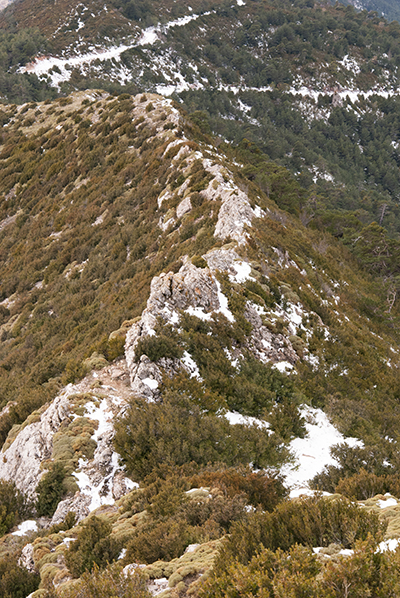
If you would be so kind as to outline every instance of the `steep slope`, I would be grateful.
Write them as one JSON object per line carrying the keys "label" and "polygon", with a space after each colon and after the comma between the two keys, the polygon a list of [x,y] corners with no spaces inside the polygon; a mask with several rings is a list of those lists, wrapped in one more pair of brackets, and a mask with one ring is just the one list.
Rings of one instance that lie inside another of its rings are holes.
{"label": "steep slope", "polygon": [[[68,93],[73,90],[97,87],[134,93],[142,91],[174,95],[202,128],[236,144],[245,139],[252,141],[271,159],[291,169],[303,188],[304,200],[291,205],[291,210],[313,220],[316,227],[327,227],[343,237],[351,245],[365,225],[375,221],[385,226],[391,235],[398,235],[399,156],[398,151],[399,24],[387,22],[375,13],[358,12],[350,6],[323,6],[309,2],[255,2],[226,5],[219,3],[194,3],[189,7],[163,2],[148,4],[122,3],[89,7],[62,3],[54,14],[32,0],[24,0],[3,13],[2,24],[9,64],[4,75],[4,96],[17,99],[44,99],[44,94]],[[40,32],[24,29],[33,24],[39,28]],[[342,224],[347,214],[347,226]]]}
{"label": "steep slope", "polygon": [[[268,162],[249,142],[236,151],[204,134],[169,100],[153,94],[112,96],[102,91],[76,93],[51,103],[4,106],[1,157],[2,212],[0,238],[2,294],[1,356],[3,409],[0,417],[3,442],[0,476],[35,501],[38,530],[30,537],[5,535],[0,546],[3,559],[20,559],[29,570],[41,572],[41,597],[52,580],[58,586],[93,566],[120,559],[125,566],[137,561],[150,566],[145,575],[161,580],[152,590],[179,587],[181,593],[213,564],[221,537],[246,518],[260,503],[267,512],[275,508],[287,491],[306,484],[317,473],[319,488],[348,494],[367,484],[370,494],[398,493],[399,366],[397,321],[399,307],[390,294],[390,281],[378,285],[337,239],[308,227],[281,207],[290,206],[299,189],[287,170]],[[343,443],[331,459],[326,449],[316,467],[311,467],[322,430],[327,443]],[[247,175],[255,170],[269,182],[280,207]],[[353,537],[365,540],[362,529],[376,529],[376,542],[382,537],[378,523],[366,522]],[[397,508],[391,501],[393,524],[385,538],[397,537]],[[206,543],[191,556],[180,558],[189,545]],[[278,471],[284,474],[288,490],[284,489]],[[97,536],[102,547],[89,544]],[[189,492],[203,486],[199,494]]]}

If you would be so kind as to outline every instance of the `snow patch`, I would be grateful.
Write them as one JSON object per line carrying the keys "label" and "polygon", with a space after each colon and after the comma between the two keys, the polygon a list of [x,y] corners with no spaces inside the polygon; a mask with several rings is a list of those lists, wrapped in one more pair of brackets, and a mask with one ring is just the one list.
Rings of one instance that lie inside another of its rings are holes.
{"label": "snow patch", "polygon": [[23,536],[31,532],[36,532],[38,531],[38,527],[36,521],[32,520],[27,520],[18,525],[18,527],[16,531],[11,534],[14,536]]}
{"label": "snow patch", "polygon": [[182,362],[190,372],[190,378],[194,377],[200,380],[201,380],[201,375],[200,377],[199,369],[196,363],[191,356],[187,351],[184,351],[183,357],[181,359]]}
{"label": "snow patch", "polygon": [[242,283],[248,280],[256,280],[251,275],[251,266],[247,262],[241,261],[236,261],[232,263],[232,268],[236,271],[236,275],[229,275],[229,281],[236,283]]}
{"label": "snow patch", "polygon": [[218,298],[220,306],[219,310],[216,310],[217,313],[222,313],[231,323],[235,322],[235,319],[228,307],[228,300],[224,294],[222,293],[221,286],[218,280],[215,280],[217,286],[218,292]]}
{"label": "snow patch", "polygon": [[382,541],[378,546],[378,552],[381,552],[392,551],[396,550],[400,543],[400,539],[388,539],[390,540]]}
{"label": "snow patch", "polygon": [[285,485],[295,493],[301,488],[308,488],[308,481],[323,470],[328,465],[337,465],[335,460],[331,455],[330,450],[335,444],[346,443],[349,447],[363,446],[363,442],[355,438],[345,438],[329,421],[326,415],[321,409],[317,409],[303,405],[300,410],[301,415],[306,419],[306,426],[307,435],[304,439],[298,438],[292,440],[289,447],[294,457],[294,464],[288,464],[283,467],[281,472],[285,478]]}
{"label": "snow patch", "polygon": [[156,390],[158,387],[158,381],[154,379],[150,378],[144,378],[143,380],[142,378],[142,383],[146,385],[152,390]]}
{"label": "snow patch", "polygon": [[[107,504],[112,505],[115,501],[112,494],[112,481],[117,471],[122,469],[119,463],[119,455],[114,450],[111,456],[110,471],[107,475],[101,478],[99,482],[94,482],[84,470],[89,465],[88,461],[81,458],[78,463],[79,470],[71,474],[75,477],[80,492],[85,495],[91,497],[91,502],[89,506],[89,511],[91,512],[101,506]],[[99,449],[103,451],[102,441],[107,439],[114,434],[113,425],[113,415],[112,411],[108,405],[108,400],[104,397],[97,406],[92,400],[85,404],[87,417],[98,422],[98,426],[91,438],[96,441],[97,447],[95,454]],[[139,486],[127,478],[125,478],[126,486],[130,489]]]}
{"label": "snow patch", "polygon": [[269,429],[270,425],[269,422],[250,416],[245,416],[237,412],[228,411],[224,413],[224,417],[229,421],[230,425],[237,425],[256,426],[263,429],[268,430],[268,433],[272,433]]}
{"label": "snow patch", "polygon": [[[287,372],[293,370],[294,366],[290,363],[286,361],[280,361],[282,362],[275,363],[271,366],[275,369],[276,369],[282,373],[286,373]],[[263,340],[263,343],[268,349],[266,341]]]}
{"label": "snow patch", "polygon": [[398,503],[396,498],[393,497],[389,495],[384,495],[387,497],[386,498],[378,500],[376,504],[379,508],[384,509],[388,507],[397,506]]}
{"label": "snow patch", "polygon": [[202,307],[197,307],[189,306],[184,312],[190,314],[188,315],[194,316],[204,321],[210,321],[212,318],[212,313],[205,313]]}

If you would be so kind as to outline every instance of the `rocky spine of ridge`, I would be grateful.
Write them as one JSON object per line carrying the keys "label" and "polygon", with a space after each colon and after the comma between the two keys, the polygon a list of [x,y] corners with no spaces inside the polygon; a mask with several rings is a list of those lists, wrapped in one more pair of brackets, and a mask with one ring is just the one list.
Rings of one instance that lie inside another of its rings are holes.
{"label": "rocky spine of ridge", "polygon": [[[163,156],[173,151],[170,169],[180,165],[183,182],[174,189],[168,183],[157,199],[158,210],[174,194],[181,199],[176,207],[159,217],[159,228],[166,233],[181,219],[192,211],[189,175],[194,161],[200,162],[210,179],[208,185],[200,193],[204,200],[213,203],[218,212],[214,233],[215,242],[229,242],[228,246],[208,251],[203,257],[205,267],[196,267],[187,256],[182,256],[183,264],[177,273],[165,271],[153,278],[146,308],[137,322],[129,329],[126,340],[126,361],[89,375],[79,383],[68,386],[60,392],[50,405],[31,416],[22,426],[13,428],[3,448],[0,463],[0,478],[14,480],[18,488],[31,498],[35,498],[35,488],[53,460],[53,438],[78,416],[74,409],[75,396],[86,396],[84,416],[91,418],[91,413],[102,406],[102,421],[97,420],[99,429],[91,435],[96,444],[93,458],[81,460],[73,475],[79,486],[74,495],[61,503],[53,518],[53,523],[58,521],[70,510],[76,511],[80,519],[106,500],[114,501],[130,488],[118,464],[118,458],[112,448],[112,419],[121,409],[129,393],[152,400],[157,399],[164,372],[171,375],[183,369],[197,376],[197,367],[189,353],[180,360],[162,359],[155,364],[144,354],[137,363],[135,349],[138,341],[154,333],[154,328],[159,320],[179,328],[180,313],[184,312],[208,320],[215,314],[222,314],[231,324],[235,319],[228,306],[228,299],[223,293],[218,278],[221,273],[226,274],[233,285],[240,285],[249,280],[256,280],[259,274],[246,259],[238,255],[245,248],[253,223],[267,214],[236,182],[234,173],[210,145],[201,150],[193,148],[193,143],[182,133],[179,138],[165,128],[166,121],[175,127],[183,122],[182,116],[163,98],[151,95],[144,101],[135,102],[132,118],[141,118],[153,125],[155,134],[167,136],[170,140],[165,149]],[[286,309],[267,314],[260,306],[248,300],[244,316],[253,328],[243,348],[237,347],[230,356],[233,363],[242,356],[242,349],[248,350],[263,363],[274,363],[283,370],[292,368],[299,359],[288,337],[280,333],[273,333],[266,324],[266,318],[283,320],[293,336],[301,325],[304,308],[299,302],[288,303]],[[275,249],[279,267],[299,266],[286,255]],[[116,386],[121,367],[121,376],[130,377],[130,389],[120,383]],[[168,109],[166,120],[158,122],[160,111]],[[67,113],[76,107],[73,103],[64,107]],[[265,261],[263,268],[267,274],[268,265]],[[95,383],[101,384],[100,388],[92,388]],[[150,102],[153,110],[147,110]]]}

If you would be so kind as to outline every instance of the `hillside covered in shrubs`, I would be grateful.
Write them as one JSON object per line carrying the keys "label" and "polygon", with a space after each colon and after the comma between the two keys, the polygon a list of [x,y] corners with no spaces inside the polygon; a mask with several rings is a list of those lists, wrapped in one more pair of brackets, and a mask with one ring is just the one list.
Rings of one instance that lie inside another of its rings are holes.
{"label": "hillside covered in shrubs", "polygon": [[[391,277],[374,266],[377,254],[367,239],[381,239],[388,233],[376,224],[366,227],[363,253],[351,252],[341,240],[300,220],[290,201],[308,201],[307,192],[284,167],[269,161],[249,140],[234,148],[205,134],[194,119],[157,94],[113,95],[94,90],[36,104],[3,105],[0,247],[1,254],[1,391],[2,477],[0,561],[0,585],[11,597],[114,596],[145,596],[162,590],[164,597],[235,595],[239,583],[244,597],[267,591],[275,597],[307,590],[319,596],[335,596],[358,575],[357,590],[382,595],[397,581],[396,556],[386,550],[398,536],[399,497],[397,304]],[[284,471],[296,464],[293,451],[297,441],[306,441],[313,422],[310,410],[327,413],[343,443],[333,449],[334,459],[308,483],[318,491],[313,497],[292,498],[302,490],[288,486]]]}
{"label": "hillside covered in shrubs", "polygon": [[9,598],[146,598],[277,597],[400,596],[400,427],[399,322],[400,260],[398,98],[400,24],[342,4],[266,0],[228,3],[194,0],[190,7],[169,0],[78,4],[68,0],[39,6],[36,0],[20,0],[0,13],[0,288],[0,595]]}

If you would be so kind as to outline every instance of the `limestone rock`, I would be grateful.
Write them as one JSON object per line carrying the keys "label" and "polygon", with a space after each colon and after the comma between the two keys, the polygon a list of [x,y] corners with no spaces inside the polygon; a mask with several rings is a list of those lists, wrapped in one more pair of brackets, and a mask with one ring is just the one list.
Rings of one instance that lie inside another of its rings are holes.
{"label": "limestone rock", "polygon": [[18,566],[26,568],[30,572],[35,572],[35,565],[33,557],[33,553],[34,549],[32,544],[28,543],[22,548],[21,556],[18,561]]}
{"label": "limestone rock", "polygon": [[210,182],[207,188],[200,194],[208,200],[214,200],[218,199],[223,202],[218,214],[218,218],[214,234],[215,237],[224,240],[229,238],[236,241],[240,245],[246,243],[246,226],[250,226],[254,217],[259,216],[263,214],[260,208],[257,213],[251,206],[249,199],[245,192],[238,187],[234,182],[234,175],[218,163],[210,164],[210,160],[204,160],[203,163],[205,169],[214,177]]}
{"label": "limestone rock", "polygon": [[191,211],[192,210],[192,206],[191,202],[190,197],[187,197],[177,206],[176,211],[176,215],[179,220],[184,214],[185,214]]}
{"label": "limestone rock", "polygon": [[41,414],[38,420],[22,428],[0,458],[0,478],[15,481],[17,487],[34,501],[36,487],[45,470],[41,467],[42,461],[52,458],[53,442],[54,434],[59,431],[63,422],[68,422],[76,416],[72,410],[71,395],[91,393],[96,395],[96,405],[88,396],[85,416],[98,422],[98,426],[92,437],[96,444],[93,459],[88,460],[80,459],[78,467],[74,473],[80,489],[73,497],[68,497],[60,503],[51,523],[60,523],[69,511],[75,511],[79,520],[88,515],[90,511],[104,504],[110,504],[134,487],[133,483],[125,477],[118,456],[113,447],[113,438],[114,434],[113,419],[121,411],[131,393],[124,380],[127,376],[126,360],[119,361],[100,370],[94,371],[77,384],[70,384],[59,394]]}
{"label": "limestone rock", "polygon": [[[178,310],[197,310],[205,316],[221,309],[220,300],[221,296],[216,278],[208,268],[197,268],[187,259],[177,274],[172,273],[162,274],[152,280],[149,299],[140,321],[134,324],[127,334],[125,349],[126,357],[131,379],[131,387],[135,394],[151,399],[156,399],[158,395],[157,389],[162,380],[162,374],[160,368],[149,360],[146,356],[142,356],[139,363],[136,362],[135,348],[139,339],[148,336],[154,335],[154,329],[157,324],[157,318],[161,317],[166,323],[178,323],[179,319]],[[176,370],[179,366],[171,360],[163,365],[170,371]]]}
{"label": "limestone rock", "polygon": [[[169,272],[154,278],[151,284],[150,297],[139,321],[134,324],[127,334],[125,348],[128,367],[131,379],[131,387],[134,393],[151,401],[159,399],[159,389],[163,372],[172,375],[182,368],[193,374],[184,359],[153,363],[144,355],[136,362],[135,347],[140,339],[155,335],[155,329],[160,318],[167,324],[179,326],[180,312],[185,311],[190,314],[208,320],[213,313],[224,313],[232,323],[234,319],[227,307],[228,303],[221,291],[216,275],[217,271],[226,272],[232,283],[239,284],[249,279],[255,280],[251,265],[240,257],[233,247],[213,249],[203,256],[208,268],[197,268],[188,258],[177,273]],[[252,325],[252,331],[244,345],[263,363],[277,364],[281,362],[291,367],[300,359],[288,338],[296,335],[304,312],[300,305],[290,304],[286,311],[279,307],[280,313],[278,318],[275,308],[271,314],[262,307],[247,300],[244,316]],[[287,331],[283,333],[274,331],[274,323],[277,319]],[[236,349],[231,356],[232,360],[240,358],[240,350]]]}
{"label": "limestone rock", "polygon": [[248,347],[253,354],[261,361],[265,363],[276,363],[286,361],[293,366],[299,359],[290,342],[283,334],[273,334],[263,323],[262,319],[254,306],[249,303],[246,305],[245,317],[253,326],[252,334],[248,342]]}
{"label": "limestone rock", "polygon": [[23,428],[9,447],[0,456],[0,478],[14,481],[18,489],[25,493],[30,498],[34,497],[37,484],[44,473],[41,469],[41,463],[52,456],[52,440],[55,433],[60,427],[61,423],[69,417],[69,395],[73,393],[70,384],[49,406],[42,414],[39,421],[30,424]]}
{"label": "limestone rock", "polygon": [[155,364],[146,356],[142,355],[139,363],[132,367],[132,379],[131,388],[135,395],[142,396],[151,399],[158,397],[158,388],[162,382],[162,376],[160,368]]}
{"label": "limestone rock", "polygon": [[224,239],[230,238],[235,240],[242,244],[245,242],[244,230],[246,226],[251,226],[251,222],[255,214],[254,214],[247,197],[242,191],[238,190],[235,192],[230,192],[224,193],[221,197],[223,202],[218,215],[218,220],[215,229],[214,237]]}
{"label": "limestone rock", "polygon": [[73,498],[68,498],[60,502],[51,520],[51,525],[57,525],[63,522],[68,513],[72,511],[76,514],[77,519],[77,523],[79,522],[89,515],[90,511],[89,508],[91,501],[91,497],[80,493],[77,491]]}

